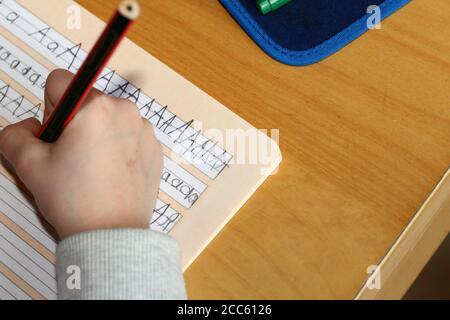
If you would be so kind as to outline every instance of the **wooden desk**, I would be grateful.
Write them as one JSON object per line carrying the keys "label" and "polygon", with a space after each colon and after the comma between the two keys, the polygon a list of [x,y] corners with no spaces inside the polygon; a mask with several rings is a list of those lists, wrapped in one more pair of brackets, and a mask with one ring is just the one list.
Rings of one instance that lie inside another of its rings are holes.
{"label": "wooden desk", "polygon": [[[205,0],[142,1],[146,15],[131,33],[130,38],[258,128],[280,128],[284,161],[278,174],[268,180],[185,274],[190,298],[353,298],[366,278],[368,266],[379,263],[443,175],[450,162],[450,30],[448,26],[450,7],[447,0],[416,0],[383,23],[382,29],[369,33],[326,61],[307,68],[297,68],[281,65],[268,57],[249,39],[217,1]],[[107,19],[116,1],[78,0],[82,5],[103,19]]]}

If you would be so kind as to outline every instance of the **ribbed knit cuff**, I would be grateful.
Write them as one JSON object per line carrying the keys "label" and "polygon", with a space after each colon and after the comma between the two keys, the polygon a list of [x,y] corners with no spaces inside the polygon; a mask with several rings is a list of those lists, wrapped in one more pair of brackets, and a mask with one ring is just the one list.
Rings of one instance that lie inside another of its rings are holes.
{"label": "ribbed knit cuff", "polygon": [[175,240],[163,234],[147,230],[127,229],[116,229],[114,230],[102,230],[80,234],[63,240],[57,247],[57,261],[56,266],[58,286],[58,298],[63,300],[72,299],[97,299],[101,300],[130,299],[186,299],[186,293],[180,263],[180,252],[178,244]]}

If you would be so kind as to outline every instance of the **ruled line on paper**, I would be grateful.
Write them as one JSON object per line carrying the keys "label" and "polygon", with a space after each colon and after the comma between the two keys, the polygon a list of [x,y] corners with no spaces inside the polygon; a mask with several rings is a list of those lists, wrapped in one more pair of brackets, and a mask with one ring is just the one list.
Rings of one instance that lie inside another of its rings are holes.
{"label": "ruled line on paper", "polygon": [[7,247],[12,247],[20,251],[27,257],[28,257],[40,267],[46,274],[54,279],[55,269],[54,264],[50,262],[43,256],[27,243],[1,223],[0,224],[0,243],[4,243]]}
{"label": "ruled line on paper", "polygon": [[15,285],[10,279],[5,276],[0,272],[0,286],[11,296],[16,300],[31,300],[31,297],[30,297],[22,290]]}
{"label": "ruled line on paper", "polygon": [[39,279],[35,270],[32,265],[22,265],[23,261],[19,261],[21,257],[20,253],[16,252],[8,252],[0,245],[0,261],[7,267],[11,270],[19,277],[29,285],[34,288],[37,292],[47,299],[51,300],[56,298],[56,281],[52,281],[49,283],[43,282],[48,279],[43,280]]}
{"label": "ruled line on paper", "polygon": [[27,232],[32,237],[50,251],[55,253],[56,247],[55,242],[51,235],[47,231],[42,221],[38,216],[36,209],[31,209],[25,204],[26,200],[21,193],[20,189],[7,179],[7,178],[0,174],[0,211],[18,226]]}
{"label": "ruled line on paper", "polygon": [[[17,300],[11,293],[0,284],[0,300]],[[1,279],[0,282],[1,284]]]}

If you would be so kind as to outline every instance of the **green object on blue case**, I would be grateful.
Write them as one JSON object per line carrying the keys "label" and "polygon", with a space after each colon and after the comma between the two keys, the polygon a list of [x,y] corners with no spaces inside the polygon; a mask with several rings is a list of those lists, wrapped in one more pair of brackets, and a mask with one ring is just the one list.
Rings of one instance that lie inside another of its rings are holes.
{"label": "green object on blue case", "polygon": [[257,0],[257,4],[258,8],[262,14],[267,14],[280,8],[292,1],[293,0]]}

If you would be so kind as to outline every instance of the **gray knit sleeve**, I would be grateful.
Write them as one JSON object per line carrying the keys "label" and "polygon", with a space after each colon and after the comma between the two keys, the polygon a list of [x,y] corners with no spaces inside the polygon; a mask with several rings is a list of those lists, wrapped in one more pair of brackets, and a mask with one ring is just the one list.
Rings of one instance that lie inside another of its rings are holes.
{"label": "gray knit sleeve", "polygon": [[180,263],[180,251],[177,241],[163,234],[147,230],[117,229],[115,230],[103,230],[79,234],[64,240],[57,246],[56,259],[56,266],[58,286],[58,298],[63,300],[70,299],[128,299],[186,299],[186,293]]}

